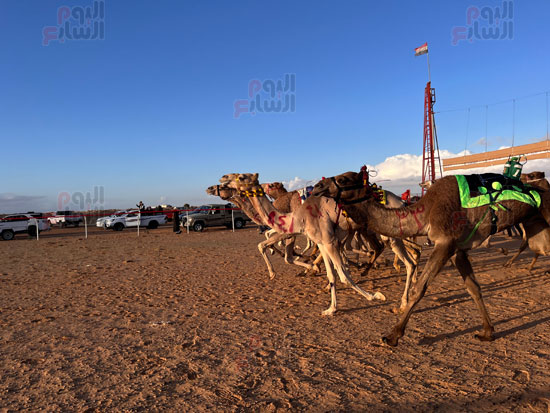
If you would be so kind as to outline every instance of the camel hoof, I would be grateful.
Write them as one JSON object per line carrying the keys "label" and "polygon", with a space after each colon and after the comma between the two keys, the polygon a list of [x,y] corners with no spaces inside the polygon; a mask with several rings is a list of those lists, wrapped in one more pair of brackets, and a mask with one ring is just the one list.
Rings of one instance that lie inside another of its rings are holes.
{"label": "camel hoof", "polygon": [[506,256],[506,254],[507,256],[509,252],[508,249],[504,248],[500,248],[499,250],[502,254]]}
{"label": "camel hoof", "polygon": [[483,334],[475,334],[475,338],[481,341],[487,342],[494,341],[495,339],[494,334],[492,333],[489,334],[485,333]]}
{"label": "camel hoof", "polygon": [[376,292],[374,295],[374,298],[379,300],[386,301],[386,297],[381,293],[380,292]]}
{"label": "camel hoof", "polygon": [[329,309],[323,311],[322,314],[324,316],[332,316],[336,311],[337,310],[333,308],[329,308]]}
{"label": "camel hoof", "polygon": [[511,267],[512,263],[513,262],[509,261],[505,263],[504,266],[504,267],[508,268]]}
{"label": "camel hoof", "polygon": [[391,347],[397,347],[398,343],[398,339],[390,336],[385,336],[383,337],[382,338],[382,342],[387,345]]}

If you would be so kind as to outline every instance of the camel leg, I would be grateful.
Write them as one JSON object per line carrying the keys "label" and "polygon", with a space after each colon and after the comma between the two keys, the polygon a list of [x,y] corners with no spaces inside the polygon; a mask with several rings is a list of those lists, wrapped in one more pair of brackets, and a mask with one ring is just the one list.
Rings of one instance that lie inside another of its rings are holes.
{"label": "camel leg", "polygon": [[375,233],[369,231],[365,231],[360,234],[365,241],[362,243],[369,246],[372,252],[372,254],[370,258],[367,262],[364,270],[361,275],[366,276],[371,268],[373,267],[376,260],[382,253],[384,249],[384,244],[379,241]]}
{"label": "camel leg", "polygon": [[274,244],[280,241],[288,238],[292,236],[291,234],[277,234],[272,236],[268,239],[258,244],[258,248],[261,254],[265,261],[270,275],[270,279],[274,279],[275,273],[272,265],[267,254],[266,253],[266,249],[270,247]]}
{"label": "camel leg", "polygon": [[401,268],[399,264],[399,258],[397,254],[395,254],[394,257],[393,265],[394,269],[398,272],[400,272]]}
{"label": "camel leg", "polygon": [[296,237],[292,237],[294,238],[289,239],[285,247],[285,253],[284,258],[286,263],[295,265],[305,267],[306,271],[314,269],[318,273],[319,269],[314,263],[313,265],[306,262],[300,261],[294,254],[294,249],[295,245]]}
{"label": "camel leg", "polygon": [[416,263],[409,253],[402,239],[390,238],[390,245],[393,252],[395,253],[395,257],[400,259],[404,263],[407,272],[405,288],[401,299],[400,312],[404,311],[408,302],[409,292],[410,287],[411,283],[411,279],[415,276],[416,268]]}
{"label": "camel leg", "polygon": [[321,315],[333,315],[337,308],[337,302],[335,288],[335,284],[334,269],[327,253],[323,245],[318,245],[322,257],[325,264],[327,275],[329,282],[330,291],[331,295],[331,301],[330,305],[328,309],[323,311]]}
{"label": "camel leg", "polygon": [[525,249],[527,248],[528,244],[527,240],[525,239],[524,239],[517,253],[504,264],[505,267],[510,267],[512,264]]}
{"label": "camel leg", "polygon": [[535,255],[531,263],[528,268],[529,273],[530,273],[535,264],[537,260],[540,255],[539,253],[535,253]]}
{"label": "camel leg", "polygon": [[314,266],[311,269],[306,271],[305,275],[313,275],[319,273],[321,270],[319,266],[322,261],[323,261],[323,257],[321,253],[319,253],[319,254],[315,259],[313,262],[312,266]]}
{"label": "camel leg", "polygon": [[397,346],[399,340],[404,334],[405,329],[412,312],[418,303],[423,297],[427,288],[429,283],[432,281],[452,255],[454,251],[454,247],[452,241],[447,242],[436,242],[433,251],[416,283],[412,286],[408,303],[397,324],[392,329],[391,333],[382,338],[383,342],[391,346]]}
{"label": "camel leg", "polygon": [[[281,256],[283,257],[285,255],[280,250],[273,245],[270,245],[269,248],[270,253],[272,256],[276,252]],[[264,237],[265,235],[266,240],[268,240],[273,236],[277,234],[277,233],[275,230],[271,229],[264,232]]]}
{"label": "camel leg", "polygon": [[270,279],[274,279],[275,275],[271,261],[270,261],[268,256],[265,252],[265,249],[264,244],[269,242],[269,239],[258,244],[258,248],[265,262],[268,269],[268,271],[270,275]]}
{"label": "camel leg", "polygon": [[356,284],[351,277],[348,271],[344,265],[339,250],[335,245],[331,244],[326,244],[322,246],[328,254],[331,262],[333,263],[342,283],[349,285],[357,292],[362,295],[370,301],[376,298],[376,299],[385,300],[385,296],[379,292],[372,294],[365,291]]}
{"label": "camel leg", "polygon": [[488,236],[485,241],[481,244],[480,245],[479,247],[486,248],[491,248],[491,236]]}
{"label": "camel leg", "polygon": [[466,289],[473,299],[481,313],[483,325],[484,334],[476,334],[475,337],[482,341],[490,341],[494,340],[494,328],[489,316],[482,297],[480,287],[475,278],[474,273],[466,252],[460,249],[456,254],[455,264],[464,281]]}

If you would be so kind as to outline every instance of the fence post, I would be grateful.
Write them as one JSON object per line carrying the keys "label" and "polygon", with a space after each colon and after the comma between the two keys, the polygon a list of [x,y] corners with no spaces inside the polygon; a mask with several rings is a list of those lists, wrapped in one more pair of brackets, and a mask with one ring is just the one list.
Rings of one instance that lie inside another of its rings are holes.
{"label": "fence post", "polygon": [[34,218],[34,222],[36,227],[36,239],[39,240],[39,226],[38,219],[36,218]]}
{"label": "fence post", "polygon": [[138,213],[137,230],[137,236],[139,237],[140,228],[141,218],[141,210],[139,210]]}
{"label": "fence post", "polygon": [[186,222],[187,234],[189,234],[189,211],[187,208],[186,213]]}
{"label": "fence post", "polygon": [[234,210],[233,208],[231,209],[232,215],[232,232],[235,232],[235,227],[234,214]]}
{"label": "fence post", "polygon": [[81,216],[83,217],[85,229],[85,239],[89,238],[88,237],[87,224],[86,216],[85,215]]}

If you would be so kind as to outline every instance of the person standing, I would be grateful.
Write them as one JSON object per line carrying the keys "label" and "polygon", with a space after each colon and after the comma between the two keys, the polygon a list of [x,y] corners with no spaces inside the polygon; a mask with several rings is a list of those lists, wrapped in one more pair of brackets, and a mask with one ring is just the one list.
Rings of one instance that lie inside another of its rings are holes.
{"label": "person standing", "polygon": [[179,234],[181,233],[180,224],[179,214],[179,210],[176,209],[174,212],[173,217],[173,232],[177,234]]}

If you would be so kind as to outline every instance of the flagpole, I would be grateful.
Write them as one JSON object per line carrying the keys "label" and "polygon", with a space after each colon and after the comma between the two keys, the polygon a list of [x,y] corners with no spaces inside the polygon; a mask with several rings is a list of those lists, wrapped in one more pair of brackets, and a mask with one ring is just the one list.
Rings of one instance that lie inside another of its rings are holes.
{"label": "flagpole", "polygon": [[429,51],[425,54],[427,54],[427,63],[428,67],[429,81],[431,84],[431,75],[430,66],[429,55]]}

